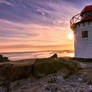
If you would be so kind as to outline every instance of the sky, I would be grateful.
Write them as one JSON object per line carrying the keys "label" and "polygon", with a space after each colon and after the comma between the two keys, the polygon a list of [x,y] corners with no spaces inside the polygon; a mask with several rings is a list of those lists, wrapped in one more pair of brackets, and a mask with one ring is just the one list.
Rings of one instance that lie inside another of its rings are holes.
{"label": "sky", "polygon": [[73,34],[73,32],[70,28],[70,19],[75,15],[81,12],[81,11],[86,5],[90,5],[92,4],[92,0],[0,0],[0,52],[18,52],[23,51],[21,52],[30,51],[36,51],[55,50],[73,50],[74,48],[73,43],[73,39],[69,39],[68,36],[69,34]]}

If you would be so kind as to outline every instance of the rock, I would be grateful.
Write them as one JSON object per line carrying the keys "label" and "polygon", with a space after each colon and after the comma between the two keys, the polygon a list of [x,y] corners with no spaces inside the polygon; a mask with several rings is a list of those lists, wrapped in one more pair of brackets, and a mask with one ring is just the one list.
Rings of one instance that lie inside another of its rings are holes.
{"label": "rock", "polygon": [[7,89],[3,87],[0,87],[0,92],[6,92]]}
{"label": "rock", "polygon": [[58,92],[58,88],[54,85],[50,85],[46,87],[47,92]]}
{"label": "rock", "polygon": [[58,58],[57,54],[55,54],[50,57],[51,58]]}
{"label": "rock", "polygon": [[65,81],[62,75],[58,75],[57,77],[57,81],[60,82],[64,82]]}
{"label": "rock", "polygon": [[92,92],[92,85],[89,85],[89,91]]}
{"label": "rock", "polygon": [[79,76],[78,81],[82,81],[82,77],[81,79]]}
{"label": "rock", "polygon": [[[11,92],[92,92],[91,90],[92,84],[91,86],[86,84],[87,83],[84,83],[77,81],[76,82],[71,79],[71,82],[69,77],[69,80],[68,80],[64,82],[60,81],[61,82],[52,83],[48,83],[47,78],[50,76],[46,77],[42,78],[43,79],[36,80],[33,82],[32,83],[31,79],[24,79],[16,81],[11,83],[11,87],[10,87],[11,89],[12,90],[7,92]],[[62,77],[62,75],[58,75],[56,79],[59,79],[64,80]],[[5,92],[7,91],[3,91],[5,90],[5,88],[1,88],[0,86],[0,92]],[[74,75],[73,77],[75,77]]]}
{"label": "rock", "polygon": [[49,77],[48,83],[56,83],[57,79],[56,76],[53,75]]}

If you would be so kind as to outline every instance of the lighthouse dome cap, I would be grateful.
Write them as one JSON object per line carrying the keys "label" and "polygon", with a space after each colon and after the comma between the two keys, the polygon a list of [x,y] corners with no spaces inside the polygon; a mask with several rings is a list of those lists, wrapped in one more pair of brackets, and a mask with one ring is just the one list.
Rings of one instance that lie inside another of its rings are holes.
{"label": "lighthouse dome cap", "polygon": [[86,6],[82,11],[81,14],[86,13],[84,12],[92,11],[92,5],[90,5]]}

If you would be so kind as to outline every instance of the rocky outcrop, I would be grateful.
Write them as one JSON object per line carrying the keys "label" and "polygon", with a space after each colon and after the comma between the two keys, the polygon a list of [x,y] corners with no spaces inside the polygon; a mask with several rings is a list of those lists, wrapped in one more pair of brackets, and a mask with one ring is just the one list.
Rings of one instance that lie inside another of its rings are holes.
{"label": "rocky outcrop", "polygon": [[[11,83],[10,86],[10,91],[8,92],[92,92],[92,84],[88,84],[88,83],[83,81],[82,78],[80,81],[80,77],[76,76],[77,75],[73,76],[68,77],[70,78],[64,79],[63,76],[60,74],[56,74],[56,75],[55,77],[52,75],[46,77],[33,81],[30,79],[16,81]],[[54,80],[52,83],[52,79],[51,76],[55,78],[55,82]],[[0,91],[0,92],[4,92],[5,91]],[[51,78],[51,82],[50,80]]]}
{"label": "rocky outcrop", "polygon": [[58,58],[57,54],[56,53],[49,58],[53,59]]}

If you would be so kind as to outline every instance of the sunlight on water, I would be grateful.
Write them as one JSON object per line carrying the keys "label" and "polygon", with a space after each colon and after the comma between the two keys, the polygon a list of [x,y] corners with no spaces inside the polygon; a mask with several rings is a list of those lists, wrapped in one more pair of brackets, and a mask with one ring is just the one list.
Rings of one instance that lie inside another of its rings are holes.
{"label": "sunlight on water", "polygon": [[69,55],[70,57],[74,57],[74,53],[70,53]]}

